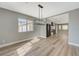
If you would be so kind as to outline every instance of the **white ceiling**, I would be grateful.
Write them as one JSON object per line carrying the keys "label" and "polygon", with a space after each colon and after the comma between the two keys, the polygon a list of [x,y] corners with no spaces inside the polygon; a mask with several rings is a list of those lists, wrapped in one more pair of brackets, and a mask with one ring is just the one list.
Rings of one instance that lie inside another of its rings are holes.
{"label": "white ceiling", "polygon": [[78,8],[79,8],[79,3],[77,2],[0,2],[0,7],[5,8],[10,10],[15,11],[28,15],[33,16],[38,18],[39,17],[38,13],[39,15],[38,11],[39,13],[39,9],[37,5],[40,4],[44,6],[43,11],[43,18],[49,17],[55,15],[65,12]]}

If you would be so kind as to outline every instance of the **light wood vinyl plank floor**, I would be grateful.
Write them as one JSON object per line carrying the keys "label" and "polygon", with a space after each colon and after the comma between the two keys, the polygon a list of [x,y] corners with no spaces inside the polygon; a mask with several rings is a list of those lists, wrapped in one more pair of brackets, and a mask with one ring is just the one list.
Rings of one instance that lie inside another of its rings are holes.
{"label": "light wood vinyl plank floor", "polygon": [[68,31],[60,31],[59,33],[53,36],[52,35],[49,37],[45,39],[46,38],[39,38],[28,41],[23,42],[9,46],[8,47],[0,48],[0,56],[79,56],[79,47],[73,46],[68,45],[68,41],[67,43],[68,39]]}

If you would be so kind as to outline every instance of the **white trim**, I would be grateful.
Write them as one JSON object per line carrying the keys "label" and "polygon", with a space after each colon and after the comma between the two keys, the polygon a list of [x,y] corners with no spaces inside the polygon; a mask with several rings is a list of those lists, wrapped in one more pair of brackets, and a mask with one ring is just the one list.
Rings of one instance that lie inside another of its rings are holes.
{"label": "white trim", "polygon": [[79,44],[74,43],[70,42],[67,44],[79,47]]}
{"label": "white trim", "polygon": [[34,38],[30,38],[28,39],[20,40],[13,42],[8,43],[1,45],[0,44],[0,48],[1,48],[11,45],[22,42],[24,41],[33,39]]}
{"label": "white trim", "polygon": [[[8,43],[0,45],[0,49],[1,48],[11,45],[22,42],[24,41],[33,39],[34,37],[26,39],[23,40],[20,40],[13,42]],[[44,38],[47,38],[43,36],[41,36]]]}
{"label": "white trim", "polygon": [[44,36],[38,36],[46,39],[48,37]]}

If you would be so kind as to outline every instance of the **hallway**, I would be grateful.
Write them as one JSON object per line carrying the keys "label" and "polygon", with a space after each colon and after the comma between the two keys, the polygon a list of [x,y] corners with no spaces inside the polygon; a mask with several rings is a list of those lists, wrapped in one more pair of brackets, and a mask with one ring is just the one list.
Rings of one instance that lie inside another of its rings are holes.
{"label": "hallway", "polygon": [[67,42],[68,38],[68,31],[60,31],[57,35],[46,38],[48,39],[42,38],[36,38],[33,40],[26,42],[28,41],[24,42],[21,43],[17,44],[16,44],[12,46],[10,46],[3,48],[0,49],[0,55],[5,56],[15,56],[19,55],[32,56],[79,56],[79,48],[78,47],[70,46],[69,46]]}

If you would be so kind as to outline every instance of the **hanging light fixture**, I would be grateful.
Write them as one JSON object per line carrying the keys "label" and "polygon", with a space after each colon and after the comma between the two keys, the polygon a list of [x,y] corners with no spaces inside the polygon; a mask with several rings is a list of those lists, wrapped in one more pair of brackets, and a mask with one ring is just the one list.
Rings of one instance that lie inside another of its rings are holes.
{"label": "hanging light fixture", "polygon": [[43,17],[42,12],[43,6],[39,4],[38,3],[39,13],[39,20],[36,20],[36,23],[40,25],[45,25],[44,20],[43,22],[42,15]]}
{"label": "hanging light fixture", "polygon": [[39,8],[39,18],[41,21],[42,17],[42,10],[43,6],[39,4],[38,6]]}

